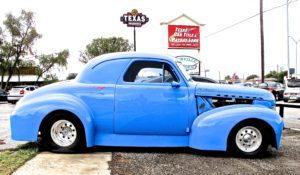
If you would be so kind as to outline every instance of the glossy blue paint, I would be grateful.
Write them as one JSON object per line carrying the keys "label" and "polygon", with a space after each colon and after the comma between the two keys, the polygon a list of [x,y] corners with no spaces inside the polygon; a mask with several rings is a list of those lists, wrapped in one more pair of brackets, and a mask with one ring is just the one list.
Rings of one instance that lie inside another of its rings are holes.
{"label": "glossy blue paint", "polygon": [[[75,80],[45,86],[23,97],[17,104],[11,117],[12,139],[17,140],[23,140],[36,141],[41,123],[45,117],[53,111],[62,110],[71,112],[79,118],[84,127],[88,148],[95,145],[116,146],[130,146],[179,147],[183,146],[206,150],[226,150],[228,134],[235,125],[241,121],[251,118],[257,118],[263,120],[271,126],[276,134],[277,145],[280,146],[280,139],[283,123],[277,113],[271,110],[275,103],[274,97],[267,91],[258,89],[200,83],[196,83],[187,79],[177,66],[172,57],[163,55],[136,53],[118,53],[104,55],[91,60]],[[176,87],[169,83],[124,82],[124,75],[133,62],[142,61],[163,63],[169,66],[179,81]],[[212,105],[212,98],[230,98],[249,99],[253,100],[253,105],[234,105],[216,108]]]}
{"label": "glossy blue paint", "polygon": [[195,120],[192,127],[192,132],[190,136],[190,147],[203,150],[221,150],[225,151],[227,148],[227,142],[228,136],[233,127],[240,122],[247,119],[259,119],[264,121],[270,125],[273,128],[276,135],[276,142],[278,146],[277,149],[279,149],[281,132],[283,128],[283,122],[280,116],[274,111],[264,107],[260,105],[232,105],[230,106],[220,107],[209,111],[198,116]]}

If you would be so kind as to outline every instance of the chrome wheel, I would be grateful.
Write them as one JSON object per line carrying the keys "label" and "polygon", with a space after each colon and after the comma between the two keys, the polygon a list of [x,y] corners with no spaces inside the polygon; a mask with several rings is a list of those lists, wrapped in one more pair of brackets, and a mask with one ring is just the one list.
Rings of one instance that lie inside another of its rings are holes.
{"label": "chrome wheel", "polygon": [[235,140],[237,146],[241,151],[249,153],[252,152],[256,151],[261,145],[262,143],[262,135],[260,131],[256,128],[252,126],[245,126],[238,131],[236,135]]}
{"label": "chrome wheel", "polygon": [[77,137],[77,132],[75,127],[74,124],[67,120],[57,120],[52,126],[50,131],[51,137],[54,143],[61,147],[67,147],[73,144],[75,141]]}

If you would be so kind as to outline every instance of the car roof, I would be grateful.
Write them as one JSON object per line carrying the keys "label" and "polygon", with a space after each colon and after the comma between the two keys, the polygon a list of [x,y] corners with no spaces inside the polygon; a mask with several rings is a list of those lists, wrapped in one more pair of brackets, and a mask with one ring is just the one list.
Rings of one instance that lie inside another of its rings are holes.
{"label": "car roof", "polygon": [[203,81],[203,80],[207,82],[208,81],[212,83],[219,83],[217,81],[207,77],[203,77],[198,75],[191,75],[191,77],[197,79],[197,81]]}
{"label": "car roof", "polygon": [[139,58],[156,59],[161,59],[159,58],[172,62],[174,62],[174,58],[171,56],[166,55],[162,54],[143,53],[141,53],[143,52],[115,52],[117,53],[112,53],[101,55],[92,59],[89,61],[87,66],[91,68],[92,68],[100,63],[105,61],[117,59],[132,58]]}

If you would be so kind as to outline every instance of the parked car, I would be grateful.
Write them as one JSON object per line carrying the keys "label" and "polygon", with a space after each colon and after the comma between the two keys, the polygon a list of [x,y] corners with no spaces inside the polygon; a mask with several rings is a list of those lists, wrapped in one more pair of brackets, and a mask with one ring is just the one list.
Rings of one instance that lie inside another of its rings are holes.
{"label": "parked car", "polygon": [[0,90],[0,101],[7,101],[7,95],[6,91],[5,91],[1,89]]}
{"label": "parked car", "polygon": [[300,100],[300,79],[291,79],[287,80],[287,87],[285,91],[284,92],[284,96],[283,98],[284,102],[289,102],[289,100]]}
{"label": "parked car", "polygon": [[210,78],[200,76],[192,75],[191,77],[194,81],[198,82],[211,83],[218,83],[218,82]]}
{"label": "parked car", "polygon": [[[41,136],[41,142],[48,149],[58,151],[77,151],[85,147],[100,146],[164,147],[189,147],[201,150],[210,150],[229,151],[246,156],[254,156],[259,155],[266,150],[269,145],[279,149],[281,135],[283,127],[283,119],[274,111],[275,103],[274,97],[270,92],[255,88],[246,88],[210,83],[195,83],[182,67],[177,67],[173,57],[163,55],[136,53],[115,53],[100,56],[89,61],[83,71],[73,80],[45,86],[23,97],[17,104],[10,118],[12,139],[27,141],[37,141]],[[162,80],[158,82],[150,82],[156,77]],[[173,81],[165,77],[170,75]],[[143,82],[139,81],[143,77]]]}
{"label": "parked car", "polygon": [[19,100],[25,95],[37,89],[39,87],[35,86],[14,86],[9,92],[9,93],[7,97],[8,102],[11,103],[15,104],[18,100]]}
{"label": "parked car", "polygon": [[237,86],[249,87],[253,87],[253,83],[249,82],[243,82],[245,83],[241,83],[233,84]]}
{"label": "parked car", "polygon": [[258,88],[264,89],[270,91],[274,96],[276,100],[282,100],[283,98],[284,91],[285,89],[283,84],[275,82],[267,82],[263,83],[260,83],[258,86]]}

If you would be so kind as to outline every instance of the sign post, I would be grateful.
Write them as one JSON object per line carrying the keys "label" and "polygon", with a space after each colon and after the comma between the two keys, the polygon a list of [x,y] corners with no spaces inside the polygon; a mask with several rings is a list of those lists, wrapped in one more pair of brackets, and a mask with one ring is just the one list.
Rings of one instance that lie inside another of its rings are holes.
{"label": "sign post", "polygon": [[132,11],[122,15],[120,18],[120,21],[127,25],[127,27],[133,27],[134,29],[134,51],[136,51],[136,27],[142,27],[142,25],[146,24],[149,20],[149,18],[145,15],[141,14],[143,13],[137,13],[139,12],[135,9],[132,10]]}

